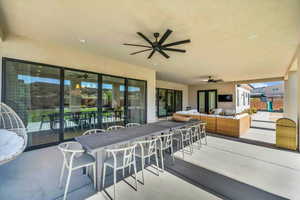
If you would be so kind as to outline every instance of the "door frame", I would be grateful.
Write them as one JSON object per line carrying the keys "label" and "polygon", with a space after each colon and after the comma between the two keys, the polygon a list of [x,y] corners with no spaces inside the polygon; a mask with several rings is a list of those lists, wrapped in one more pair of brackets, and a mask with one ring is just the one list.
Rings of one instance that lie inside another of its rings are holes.
{"label": "door frame", "polygon": [[215,92],[216,95],[215,96],[216,108],[218,108],[218,93],[217,89],[210,89],[208,90],[198,90],[197,93],[197,108],[198,112],[200,112],[199,109],[199,96],[200,92],[205,92],[205,113],[208,113],[209,109],[208,111],[208,100],[209,98],[208,93],[211,92]]}

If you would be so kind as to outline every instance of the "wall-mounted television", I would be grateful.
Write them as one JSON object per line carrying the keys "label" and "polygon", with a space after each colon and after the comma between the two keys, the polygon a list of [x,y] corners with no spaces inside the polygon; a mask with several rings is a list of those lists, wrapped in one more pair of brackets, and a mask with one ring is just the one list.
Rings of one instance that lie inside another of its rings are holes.
{"label": "wall-mounted television", "polygon": [[233,95],[218,95],[218,101],[221,102],[232,102],[233,100]]}

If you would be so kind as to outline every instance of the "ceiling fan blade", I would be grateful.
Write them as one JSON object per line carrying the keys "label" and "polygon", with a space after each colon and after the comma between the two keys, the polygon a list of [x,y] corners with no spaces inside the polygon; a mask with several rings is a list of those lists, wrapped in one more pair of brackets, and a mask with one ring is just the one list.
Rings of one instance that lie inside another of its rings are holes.
{"label": "ceiling fan blade", "polygon": [[143,34],[141,32],[137,32],[138,36],[139,35],[151,45],[151,47],[153,47],[153,43]]}
{"label": "ceiling fan blade", "polygon": [[171,43],[163,45],[162,46],[162,47],[166,47],[178,45],[191,42],[191,40],[189,39],[185,40],[184,40]]}
{"label": "ceiling fan blade", "polygon": [[162,45],[164,42],[169,36],[172,32],[172,30],[168,29],[167,30],[164,34],[160,39],[158,43],[158,45]]}
{"label": "ceiling fan blade", "polygon": [[168,59],[170,56],[166,54],[166,53],[161,50],[158,50],[158,52],[162,54],[164,57]]}
{"label": "ceiling fan blade", "polygon": [[143,45],[135,44],[131,44],[125,43],[122,45],[133,46],[142,47],[153,48],[150,46]]}
{"label": "ceiling fan blade", "polygon": [[150,59],[153,55],[155,52],[154,48],[150,54],[149,53],[148,59]]}
{"label": "ceiling fan blade", "polygon": [[153,49],[151,48],[152,49],[148,49],[135,52],[134,52],[129,55],[133,55],[147,51],[149,51]]}
{"label": "ceiling fan blade", "polygon": [[166,48],[162,48],[163,50],[172,51],[185,53],[187,51],[182,49]]}

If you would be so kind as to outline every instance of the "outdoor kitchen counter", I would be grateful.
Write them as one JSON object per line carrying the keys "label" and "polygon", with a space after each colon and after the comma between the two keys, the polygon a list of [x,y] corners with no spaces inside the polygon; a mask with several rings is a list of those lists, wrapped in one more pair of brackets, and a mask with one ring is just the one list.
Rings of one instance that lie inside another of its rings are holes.
{"label": "outdoor kitchen counter", "polygon": [[103,161],[105,157],[105,148],[109,148],[118,144],[122,144],[137,140],[137,139],[142,138],[153,135],[158,135],[171,129],[180,128],[188,125],[192,125],[198,122],[198,120],[192,120],[188,122],[163,121],[156,122],[136,127],[126,128],[108,132],[109,133],[87,135],[85,136],[76,137],[75,140],[79,142],[86,150],[94,155],[96,159],[96,164],[97,190],[101,192],[102,186],[101,184]]}
{"label": "outdoor kitchen counter", "polygon": [[250,117],[247,113],[241,114],[234,116],[230,116],[214,115],[198,113],[185,113],[183,110],[182,112],[174,113],[174,115],[185,116],[200,120],[207,123],[206,128],[207,132],[215,133],[234,137],[240,137],[240,136],[248,131],[250,127]]}

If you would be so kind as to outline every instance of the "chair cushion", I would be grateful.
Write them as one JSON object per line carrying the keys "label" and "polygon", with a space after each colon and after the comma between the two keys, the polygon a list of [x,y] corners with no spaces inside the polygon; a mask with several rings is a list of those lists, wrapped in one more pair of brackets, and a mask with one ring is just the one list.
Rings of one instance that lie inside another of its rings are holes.
{"label": "chair cushion", "polygon": [[78,157],[74,157],[73,164],[73,168],[75,168],[86,165],[91,164],[95,162],[95,158],[91,155],[86,153],[82,153],[82,155]]}
{"label": "chair cushion", "polygon": [[25,140],[21,137],[19,136],[15,133],[14,132],[3,129],[0,129],[0,163],[5,161],[6,160],[12,159],[20,154],[24,150],[25,146]]}

